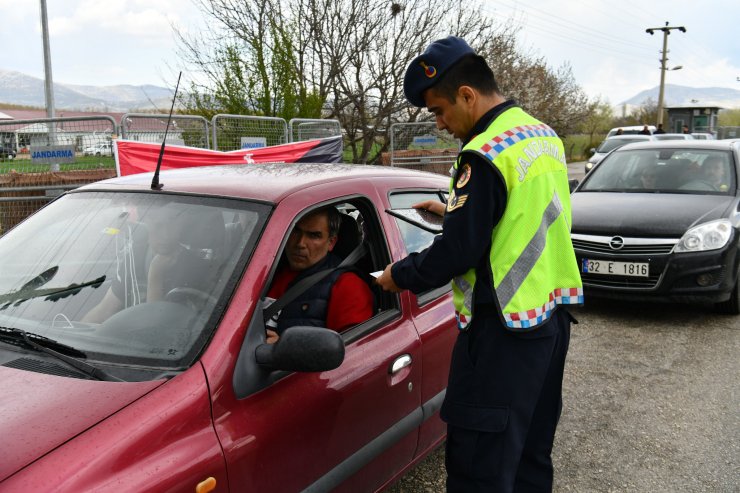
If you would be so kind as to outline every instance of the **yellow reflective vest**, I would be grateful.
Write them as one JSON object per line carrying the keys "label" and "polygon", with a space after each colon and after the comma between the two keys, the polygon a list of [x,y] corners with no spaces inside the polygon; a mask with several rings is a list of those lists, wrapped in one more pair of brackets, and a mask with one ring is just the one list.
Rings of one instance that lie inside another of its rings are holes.
{"label": "yellow reflective vest", "polygon": [[[480,155],[497,168],[505,182],[507,193],[506,209],[492,233],[489,257],[493,281],[494,295],[505,324],[510,329],[517,331],[531,330],[548,320],[558,304],[583,304],[583,292],[581,279],[570,237],[571,211],[566,161],[562,143],[552,129],[524,112],[521,108],[512,107],[497,117],[484,132],[474,137],[462,150]],[[475,269],[470,269],[467,273],[452,280],[453,297],[459,328],[464,330],[473,320],[473,291],[476,279]],[[450,201],[456,201],[453,178],[450,187]],[[454,169],[462,165],[459,156]]]}

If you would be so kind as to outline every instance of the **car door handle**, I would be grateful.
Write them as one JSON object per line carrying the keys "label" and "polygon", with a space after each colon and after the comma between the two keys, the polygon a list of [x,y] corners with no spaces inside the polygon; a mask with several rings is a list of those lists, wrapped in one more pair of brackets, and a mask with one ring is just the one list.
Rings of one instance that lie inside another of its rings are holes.
{"label": "car door handle", "polygon": [[411,365],[412,361],[411,355],[407,354],[403,354],[395,359],[391,365],[388,372],[392,375],[397,373],[403,369]]}

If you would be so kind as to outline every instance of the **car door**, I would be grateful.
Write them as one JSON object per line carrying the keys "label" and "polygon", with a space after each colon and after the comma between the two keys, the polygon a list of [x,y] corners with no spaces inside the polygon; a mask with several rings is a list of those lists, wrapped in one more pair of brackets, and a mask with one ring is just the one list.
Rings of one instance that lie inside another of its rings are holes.
{"label": "car door", "polygon": [[[451,350],[458,332],[456,326],[450,286],[446,285],[418,295],[407,292],[411,316],[422,343],[423,371],[424,376],[421,393],[421,401],[426,415],[434,415],[425,421],[420,429],[418,456],[423,454],[438,444],[446,433],[446,426],[441,420],[438,413],[446,391],[451,355]],[[388,196],[388,210],[399,231],[399,236],[403,242],[407,254],[420,251],[431,244],[436,234],[441,231],[441,217],[434,232],[424,229],[424,224],[409,222],[408,216],[398,212],[410,210],[413,204],[428,200],[446,201],[446,190],[437,188],[425,189],[394,189]]]}
{"label": "car door", "polygon": [[[246,338],[241,346],[232,388],[213,388],[214,423],[228,464],[230,488],[234,491],[277,492],[310,491],[375,491],[411,463],[417,446],[418,427],[423,418],[420,405],[421,379],[421,341],[413,323],[401,308],[398,295],[382,302],[373,318],[341,334],[345,344],[345,356],[342,365],[333,370],[314,373],[267,372],[254,364],[254,348],[265,339],[261,310],[255,310],[250,320]],[[255,255],[269,257],[270,261],[261,267],[251,265],[242,282],[242,289],[264,296],[283,245],[294,224],[308,211],[306,193],[284,199],[274,213]],[[373,264],[367,268],[380,269],[391,260],[388,245],[398,243],[384,239],[377,209],[370,198],[356,195],[337,202],[354,206],[361,216],[366,239],[371,245],[368,257]],[[331,196],[333,186],[326,186],[324,193]],[[317,205],[318,196],[313,194],[311,206]]]}

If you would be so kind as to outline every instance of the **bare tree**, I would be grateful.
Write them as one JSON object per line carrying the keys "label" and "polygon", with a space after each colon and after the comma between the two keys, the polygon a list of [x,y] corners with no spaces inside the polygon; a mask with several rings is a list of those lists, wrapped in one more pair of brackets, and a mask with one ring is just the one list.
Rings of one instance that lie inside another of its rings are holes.
{"label": "bare tree", "polygon": [[389,144],[389,130],[392,123],[428,120],[432,117],[425,111],[408,105],[402,92],[404,74],[409,64],[431,41],[451,34],[463,37],[490,62],[505,93],[519,100],[525,108],[560,132],[568,132],[582,116],[579,106],[587,103],[567,66],[554,73],[543,60],[522,54],[516,47],[516,28],[511,18],[497,25],[474,4],[460,0],[271,0],[194,0],[213,22],[209,33],[196,38],[180,36],[181,48],[187,62],[196,66],[207,80],[193,91],[201,107],[217,109],[227,103],[229,108],[238,108],[241,100],[243,110],[273,116],[282,116],[297,111],[321,108],[322,116],[338,119],[345,132],[352,162],[375,163]]}

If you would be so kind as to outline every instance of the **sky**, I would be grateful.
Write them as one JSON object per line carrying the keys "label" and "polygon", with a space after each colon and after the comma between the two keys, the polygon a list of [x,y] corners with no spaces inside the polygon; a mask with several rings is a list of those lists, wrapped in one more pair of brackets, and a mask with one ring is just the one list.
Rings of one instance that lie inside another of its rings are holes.
{"label": "sky", "polygon": [[[615,105],[643,91],[659,85],[663,35],[659,30],[652,37],[644,30],[666,26],[684,26],[688,32],[672,31],[668,39],[668,67],[683,66],[680,70],[666,71],[666,83],[692,87],[724,87],[740,90],[740,48],[735,25],[740,17],[740,1],[734,0],[623,0],[616,2],[581,0],[527,0],[482,0],[484,12],[501,22],[514,22],[520,28],[518,37],[521,49],[530,54],[543,57],[553,69],[569,63],[576,81],[591,98],[599,98]],[[118,0],[111,2],[96,0],[47,0],[53,78],[55,82],[86,85],[147,84],[174,87],[179,69],[173,25],[185,32],[196,32],[204,26],[204,17],[190,0]],[[0,45],[4,47],[0,68],[43,78],[44,69],[39,0],[0,0]]]}

